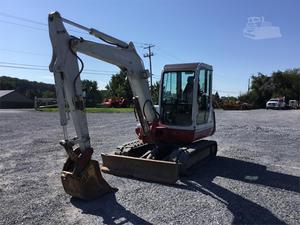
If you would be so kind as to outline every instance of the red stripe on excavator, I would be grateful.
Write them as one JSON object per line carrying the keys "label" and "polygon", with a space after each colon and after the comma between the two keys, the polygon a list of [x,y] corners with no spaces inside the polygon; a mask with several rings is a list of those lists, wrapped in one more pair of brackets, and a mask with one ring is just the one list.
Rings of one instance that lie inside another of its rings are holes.
{"label": "red stripe on excavator", "polygon": [[190,130],[172,129],[167,127],[163,127],[159,126],[160,127],[156,127],[155,137],[155,140],[165,142],[176,143],[190,143],[194,141],[211,135],[213,131],[213,128],[208,129],[197,132],[196,130]]}
{"label": "red stripe on excavator", "polygon": [[152,125],[151,128],[151,133],[152,133],[151,137],[144,138],[142,137],[140,131],[140,127],[136,128],[136,132],[139,137],[144,142],[149,144],[149,140],[154,140],[154,142],[175,143],[190,143],[196,140],[207,137],[213,134],[215,128],[211,128],[204,130],[199,131],[195,130],[186,130],[170,128],[164,126],[158,125],[159,126]]}

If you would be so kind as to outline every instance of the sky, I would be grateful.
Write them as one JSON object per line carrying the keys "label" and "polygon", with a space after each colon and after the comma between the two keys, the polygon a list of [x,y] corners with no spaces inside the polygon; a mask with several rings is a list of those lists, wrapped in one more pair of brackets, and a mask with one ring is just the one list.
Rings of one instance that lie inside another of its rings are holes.
{"label": "sky", "polygon": [[[132,41],[144,62],[146,68],[149,69],[149,63],[148,58],[144,58],[146,44],[153,44],[152,70],[154,82],[159,80],[163,66],[167,64],[195,62],[202,62],[212,65],[214,69],[213,78],[213,90],[224,96],[236,96],[247,91],[250,76],[259,72],[269,75],[274,71],[300,67],[300,1],[296,0],[156,0],[149,1],[144,0],[84,0],[80,1],[46,0],[2,0],[0,11],[0,76],[8,76],[49,83],[54,83],[54,77],[47,69],[51,59],[52,49],[48,33],[47,21],[48,13],[58,10],[63,17],[88,27],[93,28],[127,42]],[[78,55],[84,60],[85,68],[80,79],[96,80],[100,89],[104,89],[111,76],[119,71],[117,67],[80,54]],[[263,30],[261,35],[262,39],[257,40],[246,37],[243,32],[249,17],[262,17],[280,30],[280,35],[273,34],[271,38],[265,38],[269,31]],[[66,26],[70,34],[97,42],[101,41],[73,27]]]}

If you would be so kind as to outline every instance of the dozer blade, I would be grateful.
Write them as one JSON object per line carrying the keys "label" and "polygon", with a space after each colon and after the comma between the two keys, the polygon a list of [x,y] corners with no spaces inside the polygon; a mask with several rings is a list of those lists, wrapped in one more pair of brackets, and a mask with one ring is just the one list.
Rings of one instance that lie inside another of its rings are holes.
{"label": "dozer blade", "polygon": [[98,198],[103,195],[107,193],[117,191],[117,189],[113,188],[106,182],[102,176],[98,162],[94,160],[90,160],[87,165],[79,175],[75,175],[73,172],[74,168],[74,163],[69,157],[64,166],[63,170],[61,174],[61,178],[62,182],[65,192],[73,197],[85,200],[90,200]]}
{"label": "dozer blade", "polygon": [[158,160],[146,159],[127,156],[118,155],[112,154],[101,154],[103,162],[103,164],[101,167],[101,171],[107,173],[114,175],[119,176],[131,177],[149,181],[153,181],[155,182],[173,184],[178,180],[179,172],[179,166],[177,163],[173,162]]}

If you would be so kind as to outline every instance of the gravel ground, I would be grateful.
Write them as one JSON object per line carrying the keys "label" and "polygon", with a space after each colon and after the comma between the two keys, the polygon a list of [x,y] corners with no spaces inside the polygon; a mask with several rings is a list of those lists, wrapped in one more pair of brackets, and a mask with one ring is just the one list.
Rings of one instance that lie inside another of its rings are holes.
{"label": "gravel ground", "polygon": [[[216,159],[199,168],[190,176],[182,179],[173,186],[169,186],[106,175],[105,178],[112,186],[120,188],[117,193],[107,195],[97,200],[88,202],[73,199],[64,193],[60,180],[60,172],[66,156],[58,141],[62,136],[57,113],[44,113],[27,110],[0,110],[0,117],[0,218],[0,224],[137,224],[300,224],[300,179],[300,123],[300,111],[280,111],[264,110],[242,111],[216,111],[217,123],[217,133],[210,139],[217,140],[219,147],[218,155]],[[110,152],[118,145],[135,138],[134,131],[136,123],[133,114],[106,114],[88,114],[92,144],[95,149],[94,158],[100,161],[100,152]]]}

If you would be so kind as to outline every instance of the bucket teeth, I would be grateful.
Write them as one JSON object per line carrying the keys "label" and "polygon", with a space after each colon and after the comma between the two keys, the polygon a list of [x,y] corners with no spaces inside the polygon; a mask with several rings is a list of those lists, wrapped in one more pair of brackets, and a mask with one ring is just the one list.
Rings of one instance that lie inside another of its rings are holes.
{"label": "bucket teeth", "polygon": [[74,163],[69,157],[66,163],[65,163],[63,171],[61,173],[61,178],[62,182],[65,192],[73,197],[85,200],[90,200],[98,198],[104,194],[117,191],[117,189],[111,187],[105,180],[102,175],[100,170],[99,163],[94,160],[90,160],[86,167],[82,171],[79,175],[73,173],[74,167]]}

